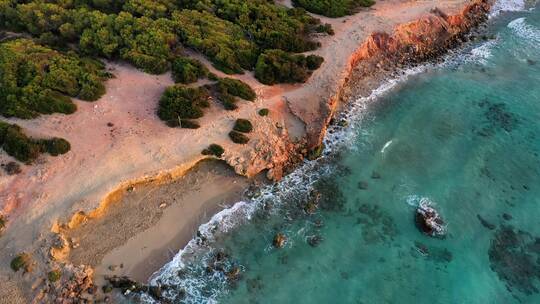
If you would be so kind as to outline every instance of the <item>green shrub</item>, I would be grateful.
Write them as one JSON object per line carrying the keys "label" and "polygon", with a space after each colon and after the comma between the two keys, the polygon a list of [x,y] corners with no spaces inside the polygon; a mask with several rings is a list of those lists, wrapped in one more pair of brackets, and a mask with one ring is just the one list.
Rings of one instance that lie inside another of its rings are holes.
{"label": "green shrub", "polygon": [[62,275],[61,271],[59,270],[53,270],[48,273],[48,280],[53,283],[59,281]]}
{"label": "green shrub", "polygon": [[224,94],[235,96],[250,101],[254,101],[256,97],[256,94],[252,88],[247,84],[239,80],[230,78],[222,78],[218,80],[218,89],[221,95],[226,95]]}
{"label": "green shrub", "polygon": [[202,109],[209,106],[208,100],[209,96],[208,92],[204,87],[194,88],[187,87],[180,85],[176,85],[166,89],[159,102],[158,113],[159,118],[164,121],[169,122],[181,119],[196,119],[202,117],[204,113]]}
{"label": "green shrub", "polygon": [[261,109],[258,112],[259,115],[262,116],[267,116],[269,113],[269,109],[265,108]]}
{"label": "green shrub", "polygon": [[36,44],[28,39],[17,39],[0,43],[0,104],[0,114],[7,117],[17,117],[27,119],[36,117],[42,114],[60,113],[69,114],[75,112],[76,108],[69,97],[77,97],[84,100],[96,100],[104,94],[105,90],[103,83],[105,79],[104,66],[96,61],[81,59],[72,52],[64,54]]}
{"label": "green shrub", "polygon": [[233,100],[233,102],[229,101],[222,101],[222,103],[225,109],[229,111],[232,111],[238,109],[238,107],[234,102]]}
{"label": "green shrub", "polygon": [[[322,58],[315,55],[305,56],[301,54],[293,54],[278,50],[267,50],[259,58],[255,70],[255,76],[261,83],[271,85],[277,83],[286,83],[305,82],[311,74],[311,70],[318,68],[317,64],[322,63]],[[309,66],[307,57],[309,58]]]}
{"label": "green shrub", "polygon": [[353,14],[357,12],[360,7],[367,7],[371,6],[376,2],[373,0],[292,0],[294,6],[305,8],[308,11],[314,13],[319,14],[330,17],[340,17]]}
{"label": "green shrub", "polygon": [[320,157],[320,155],[321,157],[325,147],[324,144],[322,144],[312,149],[308,152],[307,158],[310,160],[314,160]]}
{"label": "green shrub", "polygon": [[239,132],[232,130],[234,131],[229,132],[229,136],[234,143],[241,144],[245,144],[249,142],[249,138],[245,135]]}
{"label": "green shrub", "polygon": [[31,272],[32,268],[32,258],[30,254],[24,252],[19,254],[11,261],[10,266],[13,271],[17,272],[21,269],[23,269],[25,273],[26,272]]}
{"label": "green shrub", "polygon": [[66,153],[70,150],[70,144],[66,140],[58,138],[46,139],[34,139],[26,136],[21,128],[17,125],[11,125],[0,121],[0,147],[9,155],[22,162],[29,163],[36,159],[40,153],[48,153],[54,156]]}
{"label": "green shrub", "polygon": [[172,73],[174,80],[178,83],[182,83],[186,84],[196,82],[200,78],[206,77],[209,73],[208,69],[198,60],[185,57],[177,57],[172,64]]}
{"label": "green shrub", "polygon": [[244,133],[250,133],[253,129],[253,127],[250,121],[246,119],[237,119],[232,130]]}
{"label": "green shrub", "polygon": [[204,155],[213,155],[217,157],[221,157],[224,152],[224,148],[217,144],[211,144],[205,149],[201,152]]}
{"label": "green shrub", "polygon": [[324,58],[316,55],[308,55],[306,58],[306,65],[309,70],[315,70],[319,68],[324,61]]}

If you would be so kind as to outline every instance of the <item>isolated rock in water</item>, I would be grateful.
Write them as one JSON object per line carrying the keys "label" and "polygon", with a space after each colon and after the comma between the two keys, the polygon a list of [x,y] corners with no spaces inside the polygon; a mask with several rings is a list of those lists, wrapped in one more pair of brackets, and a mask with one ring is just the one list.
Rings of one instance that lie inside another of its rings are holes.
{"label": "isolated rock in water", "polygon": [[285,235],[281,233],[277,233],[274,238],[273,241],[273,246],[276,248],[280,248],[284,247],[285,244],[287,239]]}
{"label": "isolated rock in water", "polygon": [[316,247],[322,242],[323,238],[319,235],[312,235],[314,236],[310,236],[307,238],[307,242],[310,246],[315,247]]}
{"label": "isolated rock in water", "polygon": [[433,237],[440,236],[444,236],[446,232],[445,224],[438,212],[431,206],[428,200],[424,199],[420,201],[420,202],[418,207],[416,211],[415,218],[416,224],[419,229],[426,234]]}

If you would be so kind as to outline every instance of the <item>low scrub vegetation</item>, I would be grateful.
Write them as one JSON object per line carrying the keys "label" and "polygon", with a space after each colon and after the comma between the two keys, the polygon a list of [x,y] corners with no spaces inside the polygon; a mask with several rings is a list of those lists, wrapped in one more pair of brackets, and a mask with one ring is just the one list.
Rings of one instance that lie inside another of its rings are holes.
{"label": "low scrub vegetation", "polygon": [[47,276],[48,276],[48,280],[53,283],[59,281],[62,275],[61,271],[59,270],[53,270],[49,272]]}
{"label": "low scrub vegetation", "polygon": [[305,9],[310,12],[330,17],[340,17],[353,14],[358,12],[359,8],[364,7],[369,7],[376,3],[374,0],[292,0],[294,6],[301,7]]}
{"label": "low scrub vegetation", "polygon": [[253,127],[250,121],[246,119],[237,119],[232,130],[244,133],[250,133],[253,129]]}
{"label": "low scrub vegetation", "polygon": [[270,50],[261,55],[258,60],[255,71],[255,76],[261,83],[269,85],[280,83],[290,83],[305,82],[311,74],[313,70],[317,69],[323,63],[323,58],[319,56],[313,55],[306,56],[301,54],[292,54],[279,50]]}
{"label": "low scrub vegetation", "polygon": [[11,261],[10,266],[13,271],[17,272],[22,269],[25,273],[27,272],[31,272],[32,270],[32,263],[33,263],[31,255],[23,252],[19,254]]}
{"label": "low scrub vegetation", "polygon": [[232,130],[234,131],[229,132],[229,136],[231,140],[235,143],[240,144],[245,144],[249,142],[249,138],[245,135],[239,132]]}
{"label": "low scrub vegetation", "polygon": [[206,77],[209,73],[208,69],[203,65],[200,61],[186,57],[177,57],[172,63],[172,69],[171,67],[173,77],[176,83],[180,83],[187,84],[196,82],[198,79]]}
{"label": "low scrub vegetation", "polygon": [[60,138],[44,139],[35,139],[28,137],[18,125],[12,125],[4,122],[0,122],[0,147],[9,155],[22,162],[30,163],[38,157],[42,153],[48,153],[54,156],[67,153],[70,149],[70,144],[65,140]]}
{"label": "low scrub vegetation", "polygon": [[77,109],[70,97],[75,97],[85,100],[94,101],[105,93],[103,82],[107,75],[104,71],[104,67],[100,62],[87,59],[82,59],[72,53],[66,54],[38,45],[27,39],[16,39],[0,44],[0,105],[0,114],[6,117],[17,117],[27,119],[36,117],[40,114],[62,113],[67,114],[73,113]]}
{"label": "low scrub vegetation", "polygon": [[201,152],[204,155],[213,155],[217,157],[221,157],[224,152],[225,152],[223,147],[217,144],[211,144],[205,149]]}
{"label": "low scrub vegetation", "polygon": [[158,112],[158,116],[170,126],[180,126],[180,124],[184,125],[185,120],[201,118],[204,114],[203,109],[209,106],[209,93],[207,89],[203,87],[195,88],[186,87],[182,85],[176,85],[166,89],[159,102]]}
{"label": "low scrub vegetation", "polygon": [[267,116],[269,113],[269,109],[265,108],[261,109],[258,112],[259,115],[262,116]]}
{"label": "low scrub vegetation", "polygon": [[3,215],[0,214],[0,234],[2,233],[6,226],[6,221]]}

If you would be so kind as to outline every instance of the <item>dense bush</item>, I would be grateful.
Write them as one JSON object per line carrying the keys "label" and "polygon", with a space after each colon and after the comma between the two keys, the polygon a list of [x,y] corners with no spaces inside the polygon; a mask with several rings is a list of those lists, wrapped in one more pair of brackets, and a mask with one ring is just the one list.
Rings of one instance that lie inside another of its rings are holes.
{"label": "dense bush", "polygon": [[228,74],[238,73],[242,73],[244,69],[252,69],[256,61],[258,53],[257,46],[246,37],[241,27],[230,22],[219,18],[206,11],[201,12],[190,10],[183,10],[173,13],[173,21],[179,34],[180,39],[184,44],[193,48],[208,56],[216,68]]}
{"label": "dense bush", "polygon": [[245,135],[239,132],[232,130],[234,131],[229,132],[229,136],[234,143],[241,144],[245,144],[249,142],[249,138]]}
{"label": "dense bush", "polygon": [[278,50],[270,50],[263,53],[258,60],[255,71],[255,77],[262,83],[270,85],[277,83],[286,83],[305,82],[311,74],[311,70],[318,68],[322,62],[324,58],[314,55],[310,55],[307,57],[301,54],[293,54]]}
{"label": "dense bush", "polygon": [[246,119],[237,119],[233,127],[233,130],[236,131],[244,133],[250,133],[253,129],[253,127],[250,121]]}
{"label": "dense bush", "polygon": [[320,20],[310,16],[304,9],[291,9],[267,0],[178,0],[102,0],[50,1],[36,0],[30,1],[0,0],[0,28],[8,29],[17,32],[28,32],[42,42],[57,47],[70,48],[74,45],[78,46],[77,50],[84,54],[128,61],[144,71],[157,74],[165,72],[170,66],[180,42],[205,54],[217,68],[227,73],[240,73],[245,69],[252,70],[261,51],[269,49],[279,49],[290,52],[302,52],[316,49],[320,44],[310,38],[313,32],[331,32],[329,25],[321,25]]}
{"label": "dense bush", "polygon": [[209,73],[208,69],[198,60],[185,57],[177,57],[172,63],[172,74],[175,82],[187,84],[195,82],[200,78],[206,77]]}
{"label": "dense bush", "polygon": [[72,53],[64,54],[48,48],[40,46],[27,39],[17,39],[0,44],[0,114],[7,117],[33,118],[41,114],[48,114],[57,112],[66,114],[73,113],[77,108],[68,96],[75,97],[85,100],[96,100],[105,93],[103,82],[106,76],[103,65],[99,62],[87,59],[81,59]]}
{"label": "dense bush", "polygon": [[305,8],[307,11],[318,14],[330,17],[340,17],[353,14],[357,12],[360,7],[367,7],[371,6],[376,2],[373,0],[292,0],[294,6]]}
{"label": "dense bush", "polygon": [[16,125],[11,125],[0,121],[0,147],[9,155],[22,162],[29,163],[36,159],[40,153],[48,153],[54,156],[66,153],[70,150],[70,145],[66,140],[58,138],[46,139],[33,139],[25,135],[20,127]]}
{"label": "dense bush", "polygon": [[10,266],[12,270],[16,272],[22,269],[26,272],[30,272],[32,268],[32,259],[30,254],[26,253],[20,253],[11,261]]}
{"label": "dense bush", "polygon": [[262,116],[267,116],[269,113],[269,109],[265,108],[261,109],[258,112],[259,115]]}
{"label": "dense bush", "polygon": [[205,149],[200,152],[204,155],[213,155],[217,157],[221,157],[224,152],[224,151],[223,147],[217,144],[211,144]]}
{"label": "dense bush", "polygon": [[230,95],[238,97],[250,101],[254,101],[256,97],[256,94],[250,86],[243,82],[239,80],[230,78],[222,78],[218,80],[218,90],[221,95]]}
{"label": "dense bush", "polygon": [[166,89],[159,102],[158,112],[158,116],[168,124],[174,126],[176,120],[178,126],[181,124],[177,121],[180,119],[196,119],[203,116],[203,108],[210,106],[208,100],[209,97],[208,92],[204,87],[196,88],[192,88],[181,85],[176,85]]}
{"label": "dense bush", "polygon": [[4,216],[0,214],[0,234],[3,231],[6,225],[6,221],[4,217],[2,217]]}

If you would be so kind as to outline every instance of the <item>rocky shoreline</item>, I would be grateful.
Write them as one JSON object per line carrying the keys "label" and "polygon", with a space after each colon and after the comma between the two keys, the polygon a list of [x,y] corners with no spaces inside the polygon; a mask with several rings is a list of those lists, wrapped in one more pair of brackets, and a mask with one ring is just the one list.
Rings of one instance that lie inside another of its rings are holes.
{"label": "rocky shoreline", "polygon": [[[279,132],[268,137],[266,142],[262,142],[248,154],[242,157],[233,154],[225,155],[223,159],[240,175],[253,176],[268,168],[269,179],[278,180],[293,169],[306,158],[316,158],[322,150],[321,145],[328,127],[341,109],[346,107],[347,101],[350,97],[365,94],[374,88],[389,75],[400,69],[435,60],[452,48],[456,48],[468,39],[467,34],[486,20],[492,3],[488,0],[476,0],[469,4],[459,14],[447,16],[442,10],[434,9],[429,15],[415,21],[403,24],[397,27],[392,34],[382,33],[373,33],[349,58],[347,67],[332,97],[321,103],[317,117],[308,119],[299,111],[295,110],[295,105],[286,101],[292,113],[305,123],[306,133],[305,140],[293,143],[285,127],[278,128]],[[50,252],[43,252],[44,256],[53,256],[52,260],[46,263],[61,268],[64,274],[57,282],[51,283],[37,279],[33,284],[34,303],[50,302],[61,303],[82,303],[95,301],[97,293],[100,300],[107,300],[93,282],[93,271],[90,267],[82,265],[76,266],[70,264],[66,251],[76,245],[69,242],[58,233],[57,238],[44,244],[44,248],[50,248]],[[96,216],[112,201],[118,198],[118,193],[126,191],[136,183],[131,181],[125,183],[109,194],[95,211],[95,214],[76,213],[66,225],[71,228]],[[174,179],[199,162],[202,158],[196,162],[173,173],[167,173],[162,176],[139,179],[143,183],[159,183]],[[53,227],[53,233],[61,232]],[[116,287],[125,289],[124,285]]]}

